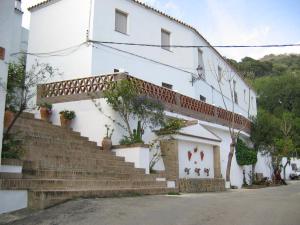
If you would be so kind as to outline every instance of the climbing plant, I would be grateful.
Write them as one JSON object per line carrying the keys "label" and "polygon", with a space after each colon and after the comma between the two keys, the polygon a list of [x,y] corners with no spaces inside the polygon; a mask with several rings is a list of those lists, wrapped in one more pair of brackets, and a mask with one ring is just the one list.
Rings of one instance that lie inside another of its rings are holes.
{"label": "climbing plant", "polygon": [[238,164],[242,166],[247,165],[251,165],[256,164],[257,160],[257,153],[254,149],[250,148],[240,139],[237,140],[236,151],[236,159]]}

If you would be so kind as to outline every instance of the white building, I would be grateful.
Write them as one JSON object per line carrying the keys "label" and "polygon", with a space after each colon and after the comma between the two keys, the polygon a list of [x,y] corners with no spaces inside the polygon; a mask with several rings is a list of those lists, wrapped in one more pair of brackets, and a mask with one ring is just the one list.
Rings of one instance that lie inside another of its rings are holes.
{"label": "white building", "polygon": [[1,78],[0,82],[3,84],[0,88],[0,152],[1,153],[2,146],[2,142],[3,124],[5,104],[5,98],[6,94],[5,89],[7,80],[8,64],[9,62],[14,61],[18,59],[18,55],[11,56],[12,53],[16,53],[27,50],[28,32],[26,29],[21,26],[22,22],[22,17],[23,13],[21,10],[21,0],[1,0],[0,3],[0,70]]}
{"label": "white building", "polygon": [[[214,109],[222,108],[228,111],[234,110],[244,121],[257,114],[256,101],[256,93],[236,72],[226,61],[203,37],[196,29],[147,5],[134,0],[48,0],[30,8],[31,18],[28,51],[32,53],[49,53],[40,58],[31,55],[27,59],[28,69],[36,58],[42,62],[46,62],[63,72],[62,76],[55,77],[52,81],[70,80],[104,74],[111,74],[118,71],[125,71],[133,76],[151,84],[171,89],[182,95],[197,100],[197,104],[201,104],[200,100],[205,102]],[[220,147],[221,165],[221,174],[225,179],[227,159],[231,140],[227,127],[220,123],[216,123],[210,120],[197,118],[199,124],[197,129],[187,130],[179,140],[190,142],[183,146],[199,146],[212,158],[212,150],[214,146]],[[90,99],[72,100],[74,101],[56,102],[52,119],[54,123],[59,123],[58,111],[65,109],[75,110],[77,116],[72,127],[94,141],[100,141],[105,135],[104,124],[112,123],[97,110]],[[233,157],[231,179],[232,185],[241,186],[243,179],[243,168],[249,172],[250,167],[241,168]],[[184,169],[189,166],[193,170],[195,166],[180,156],[186,157],[186,153],[179,153],[179,157],[182,162],[179,169],[180,178],[196,176],[185,174]],[[259,156],[259,161],[256,172],[262,173],[266,176],[271,176],[263,156]],[[193,120],[195,116],[175,111],[167,113],[177,117]],[[207,142],[185,138],[189,135],[195,135],[199,138],[202,134],[212,139]],[[117,115],[106,104],[104,99],[100,100],[104,111],[112,116]],[[123,135],[122,131],[118,130],[113,137],[113,143],[117,144]],[[103,42],[150,44],[155,46],[144,46],[104,43]],[[145,136],[145,142],[153,140],[154,134],[148,130]],[[199,48],[190,48],[168,47],[176,45],[199,46]],[[156,169],[165,170],[163,159],[157,164]],[[249,130],[242,133],[242,138],[247,140],[249,136]],[[193,163],[198,164],[202,159],[197,159]],[[222,93],[224,97],[225,106],[223,102]],[[230,96],[232,92],[234,99]]]}

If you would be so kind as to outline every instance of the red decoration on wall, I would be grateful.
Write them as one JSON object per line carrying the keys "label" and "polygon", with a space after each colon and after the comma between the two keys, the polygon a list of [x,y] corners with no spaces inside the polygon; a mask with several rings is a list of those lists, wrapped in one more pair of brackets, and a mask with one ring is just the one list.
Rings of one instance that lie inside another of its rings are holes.
{"label": "red decoration on wall", "polygon": [[191,168],[185,168],[184,172],[188,175],[190,174],[190,172]]}
{"label": "red decoration on wall", "polygon": [[204,157],[204,152],[202,150],[200,153],[201,161],[203,161]]}
{"label": "red decoration on wall", "polygon": [[205,168],[204,171],[207,175],[208,177],[209,175],[210,169]]}
{"label": "red decoration on wall", "polygon": [[188,151],[188,160],[190,161],[192,156],[192,152]]}
{"label": "red decoration on wall", "polygon": [[200,176],[200,173],[201,169],[199,168],[195,168],[195,170],[194,170],[197,175]]}

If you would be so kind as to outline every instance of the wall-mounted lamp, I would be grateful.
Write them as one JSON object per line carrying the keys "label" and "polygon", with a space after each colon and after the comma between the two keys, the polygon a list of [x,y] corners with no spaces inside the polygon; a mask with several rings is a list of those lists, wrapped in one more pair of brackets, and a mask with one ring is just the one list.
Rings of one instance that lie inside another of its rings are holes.
{"label": "wall-mounted lamp", "polygon": [[193,84],[197,81],[201,80],[205,80],[204,76],[204,72],[203,67],[199,65],[196,69],[197,73],[198,76],[196,78],[193,73],[192,75],[192,77],[191,81],[193,87]]}

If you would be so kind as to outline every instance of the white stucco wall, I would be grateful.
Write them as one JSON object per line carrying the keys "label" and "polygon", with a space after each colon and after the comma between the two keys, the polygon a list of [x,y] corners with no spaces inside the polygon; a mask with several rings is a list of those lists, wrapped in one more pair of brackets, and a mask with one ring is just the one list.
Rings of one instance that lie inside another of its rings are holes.
{"label": "white stucco wall", "polygon": [[[229,88],[229,83],[225,80],[232,76],[237,83],[237,91],[239,100],[239,104],[235,106],[237,112],[247,117],[249,89],[245,82],[237,75],[215,51],[209,48],[203,48],[203,57],[205,70],[207,81],[198,81],[193,87],[191,84],[191,73],[197,73],[196,69],[198,65],[198,49],[192,49],[172,48],[170,52],[160,48],[156,48],[136,46],[127,46],[113,45],[113,47],[119,49],[169,65],[177,68],[172,68],[168,66],[159,64],[148,60],[109,48],[97,44],[93,51],[93,74],[105,73],[109,73],[116,69],[121,68],[137,77],[159,85],[163,82],[172,84],[174,90],[194,98],[199,99],[200,94],[207,98],[208,103],[218,106],[224,107],[217,81],[215,76],[219,66],[223,69],[224,75],[222,91],[226,97],[226,104],[228,109],[232,109]],[[110,41],[136,43],[142,43],[161,44],[161,29],[165,29],[171,32],[171,45],[207,45],[207,43],[192,30],[142,6],[131,1],[117,0],[97,0],[94,7],[93,32],[92,39],[98,41]],[[128,14],[128,34],[123,34],[115,31],[115,10],[118,9]],[[250,109],[250,115],[256,115],[256,99],[255,94],[251,89],[250,94],[253,99]],[[246,97],[244,101],[244,90],[246,90]],[[211,88],[211,85],[215,88],[213,92]]]}
{"label": "white stucco wall", "polygon": [[271,157],[268,155],[263,155],[262,153],[258,152],[258,159],[256,164],[255,171],[258,173],[263,173],[263,176],[271,179],[273,174],[272,161]]}
{"label": "white stucco wall", "polygon": [[28,204],[28,195],[27,191],[14,191],[0,190],[0,200],[1,198],[0,205],[0,214],[18,210],[21,209],[26,208]]}
{"label": "white stucco wall", "polygon": [[[220,147],[221,163],[221,172],[224,179],[226,176],[226,172],[227,162],[228,156],[230,149],[231,138],[229,132],[225,129],[217,128],[213,128],[212,126],[208,127],[206,127],[220,137],[222,140]],[[245,170],[246,181],[249,183],[250,179],[249,175],[251,175],[252,167],[251,165],[247,166],[239,166],[237,163],[235,153],[232,160],[231,171],[231,185],[238,186],[236,187],[241,187],[243,183],[243,170]],[[260,152],[258,155],[258,159],[257,163],[255,167],[255,172],[258,173],[263,173],[264,177],[268,177],[270,180],[272,176],[272,170],[270,166],[270,157],[266,155],[262,155]],[[243,138],[248,138],[244,136],[243,136]]]}
{"label": "white stucco wall", "polygon": [[[179,178],[214,178],[213,152],[213,147],[214,146],[205,144],[193,142],[179,141],[178,157],[179,159]],[[201,168],[200,175],[199,177],[195,171],[195,168]],[[204,172],[204,168],[210,169],[209,176]],[[185,173],[185,168],[190,168],[190,173],[188,176],[186,172]],[[192,156],[190,161],[189,162],[188,155],[188,154],[189,150],[192,154]],[[200,155],[200,151],[204,153],[204,157],[202,162]],[[197,148],[197,152],[195,154],[194,149]]]}
{"label": "white stucco wall", "polygon": [[[290,164],[286,166],[286,172],[285,170],[286,178],[286,179],[290,180],[290,174],[295,174],[296,172],[297,171],[293,171],[292,166],[292,164],[296,164],[298,171],[300,168],[300,159],[295,158],[291,158],[290,160]],[[283,158],[282,161],[282,165],[284,166],[286,164],[287,160],[287,158]],[[284,176],[284,172],[282,167],[282,179]]]}
{"label": "white stucco wall", "polygon": [[115,152],[117,156],[124,157],[126,162],[130,162],[134,163],[135,168],[140,168],[145,169],[146,174],[149,174],[150,172],[149,167],[150,159],[149,148],[143,147],[136,147],[132,148],[128,148],[116,149],[112,151]]}
{"label": "white stucco wall", "polygon": [[[95,1],[79,0],[60,0],[36,9],[32,11],[30,28],[29,47],[29,52],[47,52],[65,48],[79,44],[86,41],[86,31],[90,28],[90,39],[98,41],[112,41],[123,42],[160,44],[162,28],[171,32],[171,44],[188,45],[208,45],[205,41],[192,30],[168,18],[131,1],[119,0],[99,0]],[[132,46],[112,46],[118,49],[139,55],[135,56],[99,45],[83,46],[77,51],[63,57],[55,57],[39,58],[39,60],[49,63],[65,74],[55,80],[71,79],[93,75],[111,73],[116,69],[123,69],[133,75],[145,80],[159,85],[163,82],[172,84],[174,89],[181,93],[197,99],[202,95],[206,97],[208,103],[225,108],[220,93],[215,76],[218,66],[222,67],[225,75],[233,76],[237,83],[237,88],[239,104],[235,106],[236,112],[247,116],[248,106],[248,99],[244,100],[244,90],[248,91],[248,87],[245,83],[225,62],[214,50],[207,48],[202,48],[206,78],[206,82],[198,81],[193,87],[191,83],[191,73],[197,73],[198,49],[173,48],[169,51],[159,48]],[[116,8],[128,13],[128,34],[123,34],[115,31],[115,12]],[[222,89],[226,98],[226,105],[230,111],[232,108],[228,82],[224,81]],[[256,115],[256,104],[255,93],[251,91],[252,101],[250,111],[250,115]],[[27,65],[32,65],[34,57],[29,57]],[[92,9],[90,14],[90,3],[92,3]],[[143,59],[137,56],[145,57]],[[157,61],[154,62],[146,59]]]}
{"label": "white stucco wall", "polygon": [[41,62],[48,63],[59,71],[63,75],[54,77],[52,81],[61,80],[73,79],[82,77],[91,76],[91,56],[92,58],[91,48],[86,45],[79,47],[78,46],[86,41],[87,37],[87,31],[89,28],[89,21],[90,1],[86,0],[62,0],[60,1],[53,1],[53,3],[47,6],[31,12],[30,29],[28,48],[28,51],[32,53],[47,53],[59,50],[68,49],[62,52],[57,52],[52,54],[48,54],[44,57],[28,56],[27,60],[27,69],[30,69],[35,60],[37,59]]}

